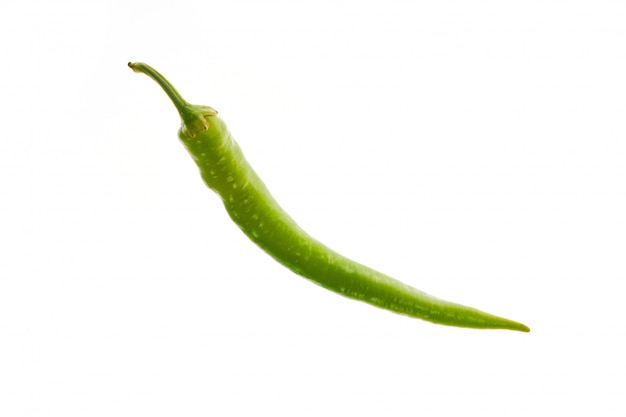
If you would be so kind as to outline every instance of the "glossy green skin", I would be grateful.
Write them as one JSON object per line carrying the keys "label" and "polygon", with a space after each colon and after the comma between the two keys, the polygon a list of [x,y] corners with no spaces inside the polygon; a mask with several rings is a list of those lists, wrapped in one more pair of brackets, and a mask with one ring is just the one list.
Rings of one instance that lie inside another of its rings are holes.
{"label": "glossy green skin", "polygon": [[180,113],[182,121],[179,137],[198,166],[204,182],[221,197],[229,216],[251,240],[279,262],[296,273],[330,290],[350,298],[362,301],[394,312],[440,324],[452,326],[485,329],[506,329],[528,332],[529,328],[523,324],[461,305],[438,299],[370,268],[344,257],[321,243],[302,230],[290,216],[280,207],[256,173],[246,160],[240,148],[215,110],[206,106],[198,106],[187,103],[166,79],[155,70],[143,63],[128,63],[134,71],[144,73],[158,82],[172,100]]}

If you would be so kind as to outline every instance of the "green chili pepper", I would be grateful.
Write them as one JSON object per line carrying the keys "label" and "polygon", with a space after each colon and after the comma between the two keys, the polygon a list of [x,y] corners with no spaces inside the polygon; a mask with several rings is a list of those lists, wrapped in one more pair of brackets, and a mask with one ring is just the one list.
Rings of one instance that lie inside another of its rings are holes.
{"label": "green chili pepper", "polygon": [[252,241],[279,262],[296,273],[330,290],[347,297],[365,302],[390,311],[440,324],[461,327],[489,329],[505,329],[529,332],[529,328],[523,324],[461,305],[438,299],[337,253],[310,236],[280,207],[246,159],[224,123],[217,115],[217,111],[210,107],[189,104],[161,74],[145,63],[128,63],[129,67],[135,71],[146,74],[160,85],[175,105],[183,122],[178,136],[196,163],[206,185],[220,196],[230,217]]}

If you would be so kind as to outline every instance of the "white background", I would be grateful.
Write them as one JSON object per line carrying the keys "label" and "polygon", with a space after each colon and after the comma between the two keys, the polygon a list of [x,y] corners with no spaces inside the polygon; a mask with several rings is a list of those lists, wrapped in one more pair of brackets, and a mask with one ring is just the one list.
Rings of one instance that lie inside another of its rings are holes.
{"label": "white background", "polygon": [[[0,416],[372,416],[376,415],[477,416],[626,415],[624,281],[626,273],[626,4],[622,1],[263,1],[87,2],[3,0],[0,13]],[[334,295],[289,272],[258,249],[231,223],[217,196],[203,185],[193,162],[177,140],[178,116],[168,99],[152,80],[127,68],[127,61],[146,61],[167,76],[189,101],[217,108],[252,163],[278,200],[307,231],[336,250],[432,294],[520,321],[532,327],[531,333],[458,329],[406,318]]]}

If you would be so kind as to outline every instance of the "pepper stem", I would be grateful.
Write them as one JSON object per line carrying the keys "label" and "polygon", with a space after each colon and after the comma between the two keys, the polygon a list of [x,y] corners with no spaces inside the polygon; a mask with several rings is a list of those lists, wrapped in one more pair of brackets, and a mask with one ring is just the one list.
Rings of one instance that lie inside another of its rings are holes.
{"label": "pepper stem", "polygon": [[140,73],[144,73],[158,83],[160,86],[170,98],[182,117],[183,117],[183,113],[190,106],[189,104],[166,78],[156,70],[147,64],[139,62],[129,62],[128,65],[133,71]]}
{"label": "pepper stem", "polygon": [[209,127],[208,118],[216,115],[217,111],[208,106],[200,106],[192,105],[186,101],[167,79],[152,67],[144,63],[138,62],[129,62],[128,65],[133,71],[147,75],[155,81],[165,92],[171,100],[177,109],[182,120],[182,131],[185,136],[190,137],[194,137],[199,132],[203,130],[208,130]]}

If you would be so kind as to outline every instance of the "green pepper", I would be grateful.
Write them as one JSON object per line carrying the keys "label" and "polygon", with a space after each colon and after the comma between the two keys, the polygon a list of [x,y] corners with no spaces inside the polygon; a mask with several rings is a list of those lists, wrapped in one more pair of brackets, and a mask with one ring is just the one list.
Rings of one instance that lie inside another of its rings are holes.
{"label": "green pepper", "polygon": [[274,199],[263,182],[249,164],[223,121],[212,107],[189,104],[161,74],[145,63],[128,63],[134,71],[146,74],[158,83],[172,100],[180,115],[182,122],[178,136],[195,162],[206,185],[220,196],[230,217],[251,240],[276,260],[294,272],[331,291],[397,313],[443,325],[483,329],[505,329],[528,332],[529,328],[523,324],[469,307],[436,298],[395,279],[343,256],[316,240],[299,227]]}

